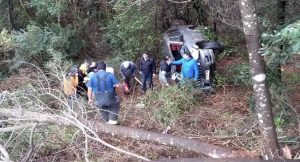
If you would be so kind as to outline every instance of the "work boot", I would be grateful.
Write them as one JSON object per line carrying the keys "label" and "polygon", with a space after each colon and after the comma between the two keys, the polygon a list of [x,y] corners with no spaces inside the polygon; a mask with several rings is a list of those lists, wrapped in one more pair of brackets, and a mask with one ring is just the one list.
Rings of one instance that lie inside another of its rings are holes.
{"label": "work boot", "polygon": [[118,121],[112,120],[109,120],[109,121],[105,123],[108,124],[114,125],[118,124]]}

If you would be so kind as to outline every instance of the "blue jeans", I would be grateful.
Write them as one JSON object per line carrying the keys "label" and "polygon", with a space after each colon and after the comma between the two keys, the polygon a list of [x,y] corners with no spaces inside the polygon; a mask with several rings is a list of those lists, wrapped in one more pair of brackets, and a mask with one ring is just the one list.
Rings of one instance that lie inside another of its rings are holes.
{"label": "blue jeans", "polygon": [[100,110],[102,118],[106,121],[104,122],[106,122],[110,121],[108,120],[117,121],[120,108],[120,102],[118,101],[113,104],[109,106],[104,106],[98,107]]}
{"label": "blue jeans", "polygon": [[153,80],[153,75],[154,74],[150,73],[145,74],[143,72],[141,77],[142,83],[142,88],[144,92],[147,90],[147,83],[151,89],[153,89],[153,85],[152,78]]}

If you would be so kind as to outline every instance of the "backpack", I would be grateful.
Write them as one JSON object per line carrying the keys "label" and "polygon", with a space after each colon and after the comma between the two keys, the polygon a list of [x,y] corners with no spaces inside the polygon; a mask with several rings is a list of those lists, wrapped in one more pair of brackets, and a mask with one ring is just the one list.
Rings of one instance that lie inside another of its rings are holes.
{"label": "backpack", "polygon": [[[109,106],[115,103],[116,103],[116,95],[114,91],[108,91],[106,79],[108,75],[107,73],[104,78],[105,79],[98,77],[100,76],[97,76],[97,80],[99,87],[98,85],[98,90],[99,91],[95,92],[96,105],[101,107],[104,106]],[[100,91],[101,81],[105,82],[104,83],[104,90],[106,91],[102,92]]]}

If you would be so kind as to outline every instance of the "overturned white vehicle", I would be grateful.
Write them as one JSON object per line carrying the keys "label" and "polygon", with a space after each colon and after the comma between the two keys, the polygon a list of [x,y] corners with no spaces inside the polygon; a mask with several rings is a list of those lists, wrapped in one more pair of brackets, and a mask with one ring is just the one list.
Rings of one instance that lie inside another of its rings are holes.
{"label": "overturned white vehicle", "polygon": [[[172,27],[164,32],[163,45],[163,51],[165,56],[169,56],[175,60],[181,59],[183,53],[190,53],[193,57],[193,59],[197,60],[200,74],[199,73],[199,78],[197,82],[197,87],[206,90],[212,90],[213,85],[213,81],[214,75],[216,68],[215,56],[223,51],[224,47],[221,43],[215,42],[206,41],[200,31],[195,29],[196,26],[188,25],[186,26],[180,26]],[[180,74],[181,66],[175,66],[172,71],[172,73],[176,73]]]}

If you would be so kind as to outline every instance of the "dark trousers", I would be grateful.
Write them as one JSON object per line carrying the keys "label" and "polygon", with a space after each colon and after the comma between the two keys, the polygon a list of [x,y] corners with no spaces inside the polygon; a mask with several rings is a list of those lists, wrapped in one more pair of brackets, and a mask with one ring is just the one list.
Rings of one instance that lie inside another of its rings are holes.
{"label": "dark trousers", "polygon": [[99,107],[99,108],[101,112],[102,118],[106,121],[104,122],[108,122],[110,120],[117,121],[120,107],[120,102],[117,102],[109,106],[105,106]]}
{"label": "dark trousers", "polygon": [[151,73],[144,74],[144,72],[141,77],[142,85],[143,92],[144,91],[148,90],[147,89],[147,83],[152,90],[153,88],[153,84],[152,80],[153,78],[153,74]]}
{"label": "dark trousers", "polygon": [[130,84],[131,78],[130,77],[126,77],[124,80],[124,81],[127,85],[130,90],[131,86]]}

